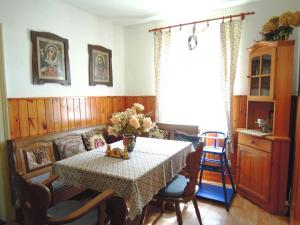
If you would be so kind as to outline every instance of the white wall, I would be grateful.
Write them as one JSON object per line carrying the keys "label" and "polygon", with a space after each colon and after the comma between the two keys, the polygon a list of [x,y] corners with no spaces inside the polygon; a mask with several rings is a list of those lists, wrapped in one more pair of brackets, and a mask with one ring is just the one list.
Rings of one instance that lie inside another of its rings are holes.
{"label": "white wall", "polygon": [[[235,95],[247,95],[247,85],[248,55],[247,48],[251,46],[255,40],[260,40],[259,32],[262,26],[270,17],[281,14],[286,11],[294,11],[300,8],[299,0],[263,0],[265,1],[251,3],[233,8],[220,10],[201,15],[196,18],[190,18],[185,20],[181,18],[173,21],[162,21],[125,27],[125,53],[126,57],[125,62],[126,94],[131,95],[155,95],[155,81],[153,57],[153,33],[149,33],[148,30],[162,25],[170,25],[204,19],[233,14],[237,14],[241,12],[254,11],[256,15],[247,17],[244,21],[243,26],[240,49],[238,63],[237,74],[235,86]],[[299,68],[299,50],[300,32],[298,27],[293,34],[292,38],[296,39],[294,71],[293,94],[297,94],[297,84]],[[191,29],[189,26],[187,29]]]}
{"label": "white wall", "polygon": [[[71,96],[91,96],[114,95],[124,95],[124,33],[123,28],[89,13],[63,3],[53,0],[0,0],[0,21],[3,25],[4,43],[5,71],[6,78],[7,96],[11,98],[14,97]],[[50,32],[60,36],[69,40],[69,52],[71,79],[71,86],[63,86],[59,84],[32,85],[31,55],[30,30]],[[108,87],[104,85],[99,85],[91,87],[88,83],[88,56],[87,45],[89,44],[101,45],[112,50],[113,74],[113,87]]]}

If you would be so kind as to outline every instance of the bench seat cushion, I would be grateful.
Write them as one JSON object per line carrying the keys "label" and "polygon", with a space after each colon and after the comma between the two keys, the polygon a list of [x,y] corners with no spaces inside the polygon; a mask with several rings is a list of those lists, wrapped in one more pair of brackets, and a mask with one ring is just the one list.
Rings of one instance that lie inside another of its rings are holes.
{"label": "bench seat cushion", "polygon": [[[34,183],[41,183],[47,179],[50,175],[50,172],[49,172],[42,174],[35,177],[31,178],[31,182]],[[53,191],[55,191],[60,189],[65,186],[57,181],[54,181],[52,184]]]}
{"label": "bench seat cushion", "polygon": [[[48,209],[48,214],[55,217],[61,218],[66,216],[71,213],[80,208],[84,205],[84,202],[72,200],[69,200],[62,202]],[[74,221],[70,223],[67,223],[67,225],[97,225],[98,223],[97,209],[93,209],[93,210],[85,215]]]}

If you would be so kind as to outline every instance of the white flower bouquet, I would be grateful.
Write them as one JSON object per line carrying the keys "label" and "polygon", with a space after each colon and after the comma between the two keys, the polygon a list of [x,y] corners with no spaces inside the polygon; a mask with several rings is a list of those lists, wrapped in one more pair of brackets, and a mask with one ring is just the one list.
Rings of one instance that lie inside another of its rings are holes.
{"label": "white flower bouquet", "polygon": [[144,109],[143,105],[138,103],[134,103],[132,107],[127,109],[123,112],[118,112],[113,114],[111,121],[112,125],[108,127],[108,133],[109,135],[113,135],[117,137],[122,135],[125,136],[131,136],[129,135],[138,136],[143,136],[149,132],[155,125],[152,121],[149,114],[143,114]]}

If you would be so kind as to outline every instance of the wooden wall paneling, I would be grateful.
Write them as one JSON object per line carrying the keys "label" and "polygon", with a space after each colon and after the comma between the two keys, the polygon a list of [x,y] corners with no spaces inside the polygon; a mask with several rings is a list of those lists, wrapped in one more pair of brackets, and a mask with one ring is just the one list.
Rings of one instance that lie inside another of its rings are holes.
{"label": "wooden wall paneling", "polygon": [[85,109],[86,113],[86,126],[90,126],[92,125],[92,121],[91,108],[91,99],[92,98],[88,97],[86,99],[86,105],[85,103],[86,109],[85,107],[86,111]]}
{"label": "wooden wall paneling", "polygon": [[45,100],[43,99],[37,99],[36,103],[37,107],[37,112],[38,124],[38,128],[39,134],[43,134],[47,133],[47,128],[46,111]]}
{"label": "wooden wall paneling", "polygon": [[130,108],[136,101],[136,97],[132,96],[128,96],[126,97],[125,106],[126,108]]}
{"label": "wooden wall paneling", "polygon": [[105,100],[106,108],[105,106],[106,110],[106,119],[105,123],[110,123],[110,119],[113,112],[113,101],[114,97],[106,97]]}
{"label": "wooden wall paneling", "polygon": [[97,108],[96,101],[96,97],[91,97],[90,106],[91,104],[91,119],[92,125],[96,125],[97,123]]}
{"label": "wooden wall paneling", "polygon": [[74,99],[70,97],[68,97],[67,99],[67,103],[68,119],[68,125],[69,129],[71,129],[75,128],[75,120],[74,105]]}
{"label": "wooden wall paneling", "polygon": [[10,137],[11,139],[16,138],[21,136],[20,129],[19,112],[18,101],[16,100],[9,100],[8,103],[9,120],[10,132]]}
{"label": "wooden wall paneling", "polygon": [[152,120],[155,120],[156,116],[155,114],[156,112],[156,100],[155,96],[127,96],[125,100],[125,108],[130,108],[135,103],[139,103],[144,105],[145,109],[144,113],[151,113],[151,116]]}
{"label": "wooden wall paneling", "polygon": [[30,135],[28,119],[28,111],[27,100],[25,99],[20,99],[22,100],[18,100],[19,113],[20,125],[21,137],[25,137]]}
{"label": "wooden wall paneling", "polygon": [[10,131],[11,138],[16,138],[61,131],[93,125],[109,123],[113,112],[117,112],[124,111],[127,107],[131,107],[133,103],[138,102],[145,106],[145,112],[155,112],[155,96],[149,96],[129,97],[121,96],[101,96],[97,97],[71,97],[37,98],[8,99]]}
{"label": "wooden wall paneling", "polygon": [[47,132],[50,133],[55,131],[54,125],[54,121],[53,106],[53,102],[51,98],[49,99],[45,99],[46,114],[47,128]]}
{"label": "wooden wall paneling", "polygon": [[80,97],[80,113],[81,127],[86,127],[86,118],[87,120],[86,115],[86,99],[84,97]]}
{"label": "wooden wall paneling", "polygon": [[100,104],[99,103],[100,111],[100,124],[104,124],[108,122],[107,119],[108,103],[107,105],[108,98],[106,97],[100,97],[100,102],[99,100]]}
{"label": "wooden wall paneling", "polygon": [[79,98],[75,98],[73,99],[74,103],[74,113],[75,127],[77,128],[81,127],[81,123],[80,110],[80,100]]}
{"label": "wooden wall paneling", "polygon": [[69,128],[68,123],[69,125],[68,116],[68,111],[67,102],[67,98],[60,98],[60,104],[61,120],[61,127],[63,131],[68,130]]}
{"label": "wooden wall paneling", "polygon": [[95,98],[96,104],[96,122],[97,124],[101,124],[102,111],[100,110],[102,110],[101,103],[101,97],[97,97]]}
{"label": "wooden wall paneling", "polygon": [[53,114],[54,124],[54,128],[55,132],[61,131],[62,129],[61,111],[60,104],[60,99],[58,98],[53,98]]}
{"label": "wooden wall paneling", "polygon": [[38,134],[38,124],[37,107],[36,100],[34,99],[30,99],[27,101],[28,113],[28,121],[30,136],[33,136]]}

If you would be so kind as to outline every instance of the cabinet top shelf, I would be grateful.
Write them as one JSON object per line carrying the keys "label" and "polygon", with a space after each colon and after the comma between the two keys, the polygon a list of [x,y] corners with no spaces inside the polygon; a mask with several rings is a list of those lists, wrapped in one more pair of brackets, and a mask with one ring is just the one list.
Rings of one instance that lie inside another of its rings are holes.
{"label": "cabinet top shelf", "polygon": [[290,45],[294,45],[295,41],[296,40],[285,40],[281,41],[261,41],[257,42],[254,44],[249,48],[248,49],[249,52],[251,52],[261,47],[267,46],[271,47],[286,46]]}

